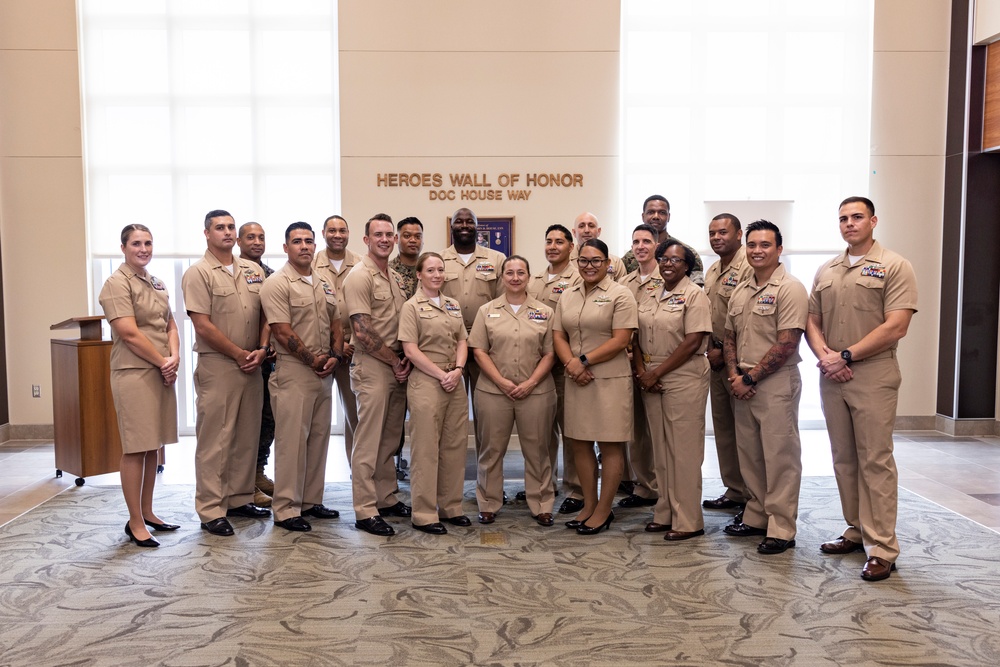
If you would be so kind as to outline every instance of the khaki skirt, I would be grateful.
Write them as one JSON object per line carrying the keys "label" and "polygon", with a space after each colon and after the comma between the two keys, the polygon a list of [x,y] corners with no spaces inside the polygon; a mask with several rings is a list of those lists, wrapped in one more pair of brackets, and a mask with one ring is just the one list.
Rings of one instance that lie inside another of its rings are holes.
{"label": "khaki skirt", "polygon": [[111,370],[111,386],[117,418],[123,453],[128,454],[155,450],[163,445],[177,442],[177,412],[175,388],[164,386],[161,373],[158,368]]}
{"label": "khaki skirt", "polygon": [[564,409],[565,423],[564,432],[566,436],[578,440],[604,442],[626,442],[632,438],[633,428],[633,379],[629,376],[610,378],[598,378],[585,386],[580,386],[567,376],[565,383],[565,400]]}

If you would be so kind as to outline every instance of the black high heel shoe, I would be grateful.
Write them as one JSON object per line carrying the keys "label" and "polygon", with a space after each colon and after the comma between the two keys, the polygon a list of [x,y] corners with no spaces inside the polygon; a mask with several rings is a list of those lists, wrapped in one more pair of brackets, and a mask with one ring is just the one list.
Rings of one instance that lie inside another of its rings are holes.
{"label": "black high heel shoe", "polygon": [[585,519],[581,520],[576,519],[565,522],[566,528],[573,529],[577,529],[585,523],[585,521],[589,519],[589,516]]}
{"label": "black high heel shoe", "polygon": [[176,524],[162,523],[158,523],[144,518],[145,525],[151,527],[155,530],[160,531],[174,531],[179,530],[180,526]]}
{"label": "black high heel shoe", "polygon": [[152,548],[160,546],[160,543],[152,537],[144,540],[138,540],[133,533],[128,522],[125,524],[125,532],[132,542],[133,541],[139,547],[143,547]]}
{"label": "black high heel shoe", "polygon": [[610,524],[614,521],[615,517],[613,511],[612,511],[605,522],[601,525],[596,527],[591,527],[583,523],[577,528],[577,533],[581,535],[593,535],[598,533],[602,530],[609,528]]}

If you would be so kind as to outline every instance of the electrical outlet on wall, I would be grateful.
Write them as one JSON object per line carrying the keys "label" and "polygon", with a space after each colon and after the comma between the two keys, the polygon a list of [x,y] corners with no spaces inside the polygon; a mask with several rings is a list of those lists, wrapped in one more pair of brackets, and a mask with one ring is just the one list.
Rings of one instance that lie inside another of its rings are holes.
{"label": "electrical outlet on wall", "polygon": [[41,394],[40,389],[40,385],[34,385],[33,383],[32,388],[32,397],[35,398],[40,398]]}

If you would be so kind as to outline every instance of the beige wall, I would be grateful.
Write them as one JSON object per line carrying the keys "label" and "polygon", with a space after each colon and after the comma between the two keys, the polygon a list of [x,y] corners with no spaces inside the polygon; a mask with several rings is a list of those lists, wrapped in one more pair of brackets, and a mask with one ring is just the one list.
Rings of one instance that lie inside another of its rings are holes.
{"label": "beige wall", "polygon": [[[351,247],[360,250],[363,222],[380,210],[398,219],[414,214],[425,223],[425,249],[438,250],[450,244],[445,219],[463,204],[481,216],[515,215],[514,251],[527,256],[535,271],[542,269],[544,228],[555,222],[570,225],[576,214],[592,208],[602,221],[605,238],[614,238],[618,190],[619,3],[615,0],[515,0],[506,2],[346,0],[340,1],[340,49],[342,197],[345,214],[354,230]],[[486,174],[486,180],[503,193],[503,201],[430,201],[428,188],[377,188],[376,174],[384,172],[442,173],[446,190],[462,191],[447,184],[449,172]],[[583,188],[526,187],[527,173],[582,173]],[[511,188],[498,186],[500,174],[521,174],[520,184]],[[509,189],[531,189],[528,201],[507,199]]]}
{"label": "beige wall", "polygon": [[[363,221],[380,209],[397,218],[416,214],[427,223],[427,248],[446,246],[445,219],[460,203],[429,201],[426,190],[376,188],[375,174],[386,172],[484,172],[488,174],[574,171],[585,175],[585,187],[576,189],[534,188],[528,202],[474,202],[469,207],[482,215],[514,215],[518,221],[514,247],[541,268],[540,231],[553,222],[570,222],[574,212],[591,208],[601,217],[609,239],[617,226],[619,180],[617,167],[619,4],[614,0],[516,0],[500,3],[429,0],[422,2],[341,0],[342,200],[355,234],[351,246],[360,250]],[[89,311],[74,0],[0,0],[0,232],[2,238],[11,424],[51,424],[50,323]],[[905,381],[900,400],[900,416],[933,416],[939,315],[940,247],[949,14],[949,0],[876,0],[871,191],[880,220],[878,238],[912,260],[919,274],[921,309],[900,352]],[[30,398],[30,384],[42,384],[42,400]]]}
{"label": "beige wall", "polygon": [[[85,227],[78,56],[75,5],[74,0],[0,0],[0,217],[11,425],[52,424],[52,391],[49,340],[49,325],[76,315],[88,314],[88,274]],[[31,398],[31,384],[41,385],[41,399]]]}
{"label": "beige wall", "polygon": [[1000,0],[974,0],[975,4],[973,36],[974,43],[980,45],[988,44],[1000,39]]}
{"label": "beige wall", "polygon": [[934,415],[936,410],[936,386],[937,350],[940,316],[941,244],[947,87],[949,52],[950,1],[946,0],[875,0],[870,189],[879,222],[875,235],[883,244],[907,257],[917,270],[919,293],[919,311],[914,317],[906,339],[900,344],[900,361],[904,379],[897,412],[901,417]]}

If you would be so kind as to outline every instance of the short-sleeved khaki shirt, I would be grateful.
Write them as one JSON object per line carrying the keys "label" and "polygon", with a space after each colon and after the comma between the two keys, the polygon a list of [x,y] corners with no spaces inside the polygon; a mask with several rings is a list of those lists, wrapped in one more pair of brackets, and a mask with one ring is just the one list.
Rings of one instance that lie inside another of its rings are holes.
{"label": "short-sleeved khaki shirt", "polygon": [[463,263],[453,244],[441,252],[445,270],[445,282],[441,289],[442,294],[457,300],[461,306],[464,321],[467,331],[471,328],[479,308],[501,294],[504,290],[500,271],[502,263],[507,258],[504,254],[492,249],[477,246],[468,263]]}
{"label": "short-sleeved khaki shirt", "polygon": [[[581,282],[563,293],[555,312],[553,329],[566,332],[573,355],[578,356],[589,353],[612,338],[614,329],[636,329],[638,325],[636,302],[630,291],[607,276],[591,290],[590,294],[585,294],[585,284]],[[591,366],[590,369],[595,378],[628,377],[631,371],[625,350],[609,361]]]}
{"label": "short-sleeved khaki shirt", "polygon": [[[516,312],[507,300],[506,295],[501,296],[480,308],[468,340],[469,346],[486,351],[502,376],[516,384],[526,381],[536,369],[543,356],[552,352],[552,325],[555,311],[529,296]],[[489,393],[502,394],[501,390],[483,372],[479,379],[478,388]],[[551,374],[547,373],[535,390],[539,393],[554,390],[555,386]]]}
{"label": "short-sleeved khaki shirt", "polygon": [[[331,348],[331,322],[336,322],[338,317],[336,295],[332,286],[324,276],[314,271],[311,284],[295,270],[291,264],[287,264],[266,280],[261,290],[261,304],[269,323],[287,323],[310,352],[315,355],[327,354]],[[278,354],[288,355],[293,354],[275,338],[271,339]]]}
{"label": "short-sleeved khaki shirt", "polygon": [[413,343],[434,363],[440,367],[450,369],[456,364],[458,342],[466,339],[467,334],[462,318],[461,308],[457,300],[441,295],[439,305],[418,290],[415,296],[405,302],[400,313],[398,337],[399,341]]}
{"label": "short-sleeved khaki shirt", "polygon": [[345,342],[350,342],[352,329],[343,294],[343,284],[348,274],[361,260],[360,256],[349,250],[345,250],[345,256],[339,272],[331,262],[325,249],[316,252],[313,262],[313,269],[326,277],[328,283],[332,285],[336,293],[338,310],[343,328]]}
{"label": "short-sleeved khaki shirt", "polygon": [[[164,357],[170,355],[167,326],[173,318],[169,304],[169,296],[164,282],[148,273],[145,277],[136,274],[126,263],[122,263],[104,284],[99,296],[99,302],[109,322],[122,317],[133,317],[139,330]],[[154,366],[130,350],[121,338],[112,337],[111,370],[150,368]]]}
{"label": "short-sleeved khaki shirt", "polygon": [[721,341],[725,336],[725,327],[731,294],[738,284],[750,278],[753,274],[753,270],[746,258],[745,247],[741,246],[736,253],[728,266],[722,266],[721,260],[715,262],[706,272],[704,290],[710,301],[712,308],[712,332],[715,338]]}
{"label": "short-sleeved khaki shirt", "polygon": [[658,270],[642,279],[638,268],[617,282],[629,289],[640,306],[645,299],[654,298],[662,291],[663,286],[663,282],[662,278],[659,274]]}
{"label": "short-sleeved khaki shirt", "polygon": [[399,326],[399,314],[405,300],[399,275],[391,269],[387,269],[388,275],[384,274],[369,255],[365,255],[346,278],[343,287],[344,297],[349,317],[360,314],[369,315],[375,331],[385,345],[394,352],[398,354],[401,348],[397,335]]}
{"label": "short-sleeved khaki shirt", "polygon": [[[847,252],[825,263],[817,272],[809,299],[809,312],[822,315],[822,331],[829,347],[835,350],[844,350],[857,342],[885,321],[885,314],[894,310],[908,309],[917,312],[917,285],[914,271],[909,261],[897,254],[884,248],[876,241],[862,260],[851,267]],[[895,342],[890,349],[898,347]]]}
{"label": "short-sleeved khaki shirt", "polygon": [[527,289],[528,295],[554,310],[562,294],[568,289],[581,281],[579,274],[571,261],[562,272],[550,278],[547,270],[532,277]]}
{"label": "short-sleeved khaki shirt", "polygon": [[[211,321],[227,339],[244,350],[253,350],[260,346],[260,291],[265,279],[264,271],[257,263],[241,258],[234,258],[233,274],[210,252],[206,252],[204,257],[186,270],[182,279],[182,288],[185,310],[189,313],[208,315]],[[222,354],[196,333],[194,351],[200,354]]]}
{"label": "short-sleeved khaki shirt", "polygon": [[[808,313],[808,295],[802,283],[786,271],[783,263],[779,265],[764,285],[757,285],[754,276],[737,286],[731,295],[726,329],[735,332],[737,344],[737,358],[740,368],[747,370],[757,365],[776,342],[778,331],[792,329],[805,330]],[[797,349],[786,361],[786,366],[797,364],[802,360]]]}
{"label": "short-sleeved khaki shirt", "polygon": [[[687,277],[683,277],[673,290],[667,291],[661,286],[657,293],[638,303],[638,341],[643,354],[661,361],[672,354],[688,334],[699,332],[711,332],[711,308],[708,298],[701,288],[694,283]],[[707,348],[706,339],[694,354],[703,354]]]}

